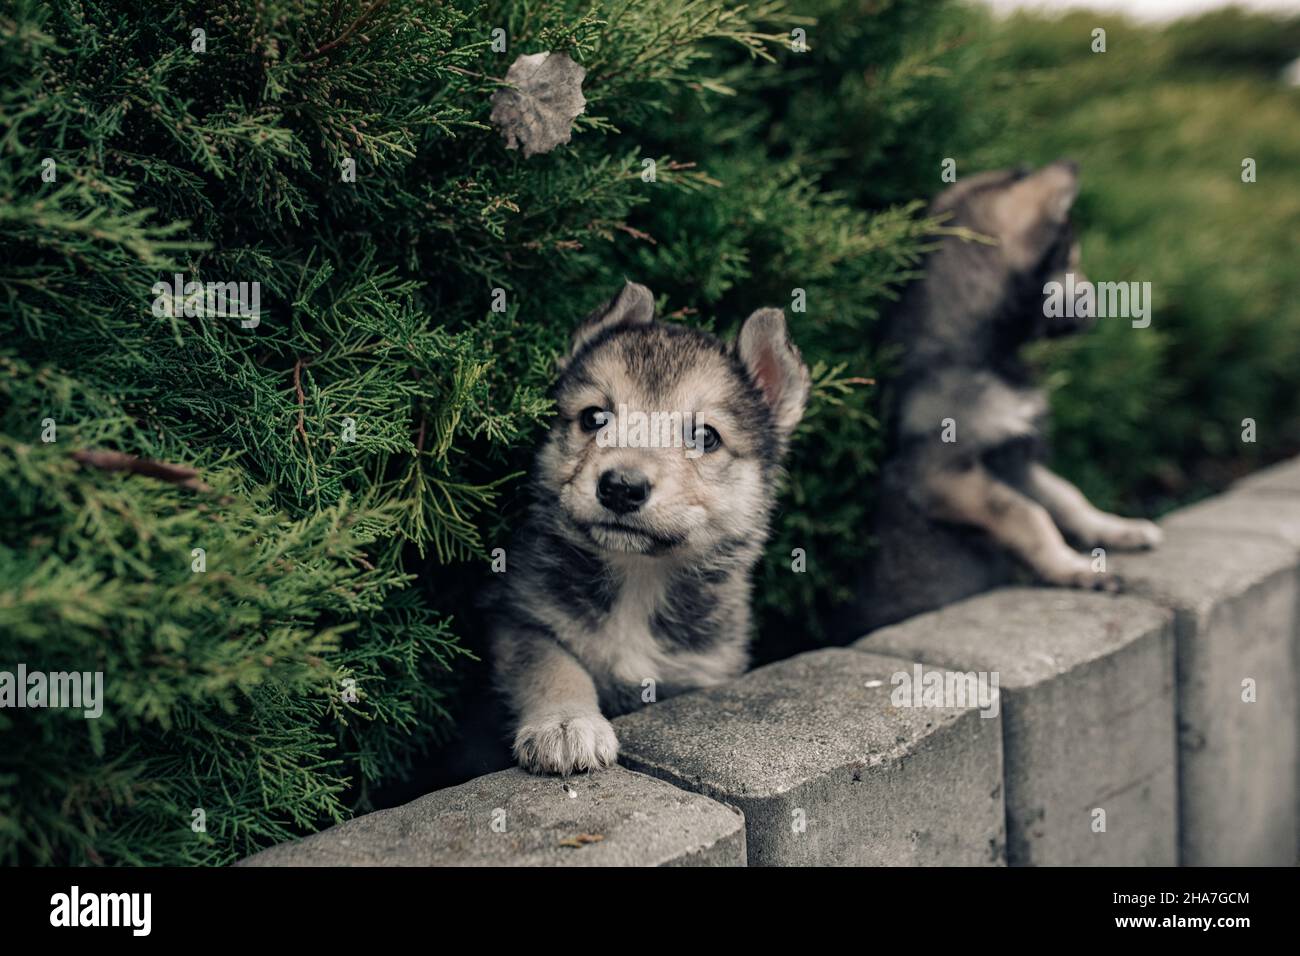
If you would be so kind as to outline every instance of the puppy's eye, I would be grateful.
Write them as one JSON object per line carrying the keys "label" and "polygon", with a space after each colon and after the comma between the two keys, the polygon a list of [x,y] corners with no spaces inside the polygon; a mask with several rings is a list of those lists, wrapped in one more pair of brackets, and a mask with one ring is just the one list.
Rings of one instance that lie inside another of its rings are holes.
{"label": "puppy's eye", "polygon": [[696,447],[707,453],[717,450],[722,444],[721,438],[717,431],[710,426],[703,425],[696,428],[694,439]]}
{"label": "puppy's eye", "polygon": [[584,432],[593,432],[599,430],[608,421],[609,413],[597,406],[591,406],[582,410],[579,417],[579,424]]}

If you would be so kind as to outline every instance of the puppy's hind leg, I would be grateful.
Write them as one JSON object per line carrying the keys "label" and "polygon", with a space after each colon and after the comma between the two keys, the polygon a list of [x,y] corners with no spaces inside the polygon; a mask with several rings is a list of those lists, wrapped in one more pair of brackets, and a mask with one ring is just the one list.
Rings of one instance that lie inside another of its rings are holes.
{"label": "puppy's hind leg", "polygon": [[1152,548],[1160,543],[1162,536],[1160,528],[1152,522],[1141,519],[1128,519],[1102,511],[1091,504],[1079,489],[1041,464],[1035,463],[1029,469],[1025,483],[1026,492],[1045,507],[1062,530],[1082,545],[1090,548],[1096,546],[1121,550],[1140,550]]}
{"label": "puppy's hind leg", "polygon": [[1070,548],[1045,508],[996,477],[982,464],[966,463],[939,468],[927,475],[922,491],[926,511],[934,518],[981,528],[1025,563],[1045,582],[1063,586],[1102,590],[1119,590],[1119,580],[1108,573],[1094,571],[1090,559]]}
{"label": "puppy's hind leg", "polygon": [[493,648],[497,681],[517,719],[512,752],[522,767],[536,773],[557,773],[562,775],[610,766],[617,760],[618,742],[611,724],[600,712],[597,692],[592,678],[579,661],[548,634],[532,628],[503,626],[494,633]]}

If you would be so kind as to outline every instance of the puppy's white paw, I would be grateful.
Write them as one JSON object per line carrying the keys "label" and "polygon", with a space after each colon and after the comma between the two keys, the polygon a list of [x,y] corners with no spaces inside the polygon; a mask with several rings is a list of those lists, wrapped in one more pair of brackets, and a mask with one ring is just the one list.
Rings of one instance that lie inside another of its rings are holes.
{"label": "puppy's white paw", "polygon": [[617,738],[610,722],[598,713],[555,713],[533,718],[519,727],[514,740],[514,755],[521,766],[534,773],[554,773],[562,775],[606,767],[616,762],[618,750]]}
{"label": "puppy's white paw", "polygon": [[1163,531],[1153,522],[1141,519],[1128,519],[1112,517],[1100,530],[1097,536],[1097,543],[1104,548],[1133,551],[1150,549],[1159,545],[1163,537]]}

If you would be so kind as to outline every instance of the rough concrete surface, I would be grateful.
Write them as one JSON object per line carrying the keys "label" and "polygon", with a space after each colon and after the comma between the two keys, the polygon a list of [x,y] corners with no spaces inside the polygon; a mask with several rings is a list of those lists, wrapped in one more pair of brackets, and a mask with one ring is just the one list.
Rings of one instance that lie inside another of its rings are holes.
{"label": "rough concrete surface", "polygon": [[1232,492],[1255,492],[1300,495],[1300,456],[1261,470],[1239,481],[1232,486]]}
{"label": "rough concrete surface", "polygon": [[1135,597],[1047,588],[1006,588],[963,601],[875,632],[853,647],[905,657],[952,670],[997,673],[1002,695],[1009,862],[1014,865],[1174,865],[1177,861],[1177,819],[1172,612]]}
{"label": "rough concrete surface", "polygon": [[1176,614],[1176,673],[1178,689],[1180,860],[1185,865],[1279,865],[1295,863],[1297,809],[1297,676],[1295,643],[1299,600],[1295,549],[1280,539],[1233,530],[1193,527],[1172,519],[1164,524],[1167,539],[1151,553],[1112,556],[1111,563],[1132,591],[1173,609]]}
{"label": "rough concrete surface", "polygon": [[975,708],[893,706],[894,674],[912,674],[913,661],[838,648],[805,653],[758,669],[731,683],[658,702],[615,722],[626,765],[740,808],[745,814],[750,865],[854,864],[869,865],[997,865],[1005,861],[1000,720],[983,718]]}
{"label": "rough concrete surface", "polygon": [[659,780],[619,768],[566,779],[534,776],[516,768],[484,776],[459,786],[439,790],[400,807],[373,812],[293,843],[279,845],[242,861],[243,866],[724,866],[745,864],[745,827],[740,812],[698,795],[681,791]]}

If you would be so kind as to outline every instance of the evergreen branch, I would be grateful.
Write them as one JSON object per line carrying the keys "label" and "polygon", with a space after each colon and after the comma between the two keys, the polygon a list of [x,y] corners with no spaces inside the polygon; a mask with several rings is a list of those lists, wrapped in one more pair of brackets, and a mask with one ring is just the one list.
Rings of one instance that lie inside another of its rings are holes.
{"label": "evergreen branch", "polygon": [[191,467],[142,458],[130,454],[107,450],[77,450],[72,453],[73,459],[84,465],[111,472],[126,472],[148,477],[199,492],[209,492],[214,490],[199,478],[199,472]]}
{"label": "evergreen branch", "polygon": [[299,356],[295,361],[293,372],[293,382],[297,404],[297,415],[296,430],[302,442],[312,477],[312,488],[309,494],[316,495],[319,490],[319,479],[316,465],[305,426],[305,393],[301,381],[301,373],[305,363]]}
{"label": "evergreen branch", "polygon": [[306,449],[308,445],[308,438],[305,428],[305,394],[301,382],[301,371],[304,363],[301,358],[296,358],[293,370],[293,383],[296,395],[298,414],[296,428]]}
{"label": "evergreen branch", "polygon": [[373,0],[369,7],[355,20],[334,40],[326,43],[314,51],[306,55],[303,59],[308,61],[317,59],[346,43],[348,39],[376,13],[387,4],[388,0]]}

